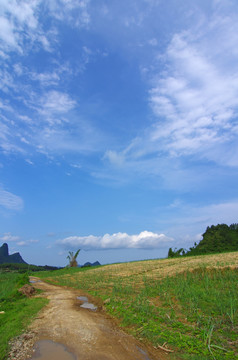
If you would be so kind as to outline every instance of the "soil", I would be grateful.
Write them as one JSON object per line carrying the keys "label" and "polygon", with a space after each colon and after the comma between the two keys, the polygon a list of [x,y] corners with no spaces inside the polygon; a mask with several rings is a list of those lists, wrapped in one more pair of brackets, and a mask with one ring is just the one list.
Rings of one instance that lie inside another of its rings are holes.
{"label": "soil", "polygon": [[[119,328],[114,320],[108,316],[104,310],[103,305],[98,302],[89,295],[77,290],[51,285],[31,276],[32,285],[36,288],[45,291],[39,295],[48,298],[49,302],[40,312],[37,317],[30,326],[28,334],[24,334],[13,343],[10,359],[24,360],[31,357],[33,353],[33,344],[40,340],[50,340],[64,345],[77,359],[92,360],[169,360],[167,353],[161,350],[139,342],[133,337],[127,334]],[[96,311],[81,307],[82,301],[76,298],[80,296],[87,296],[89,301],[98,307]]]}
{"label": "soil", "polygon": [[19,291],[19,292],[28,297],[30,297],[36,292],[35,288],[31,285],[29,284],[25,284],[24,286],[17,290]]}

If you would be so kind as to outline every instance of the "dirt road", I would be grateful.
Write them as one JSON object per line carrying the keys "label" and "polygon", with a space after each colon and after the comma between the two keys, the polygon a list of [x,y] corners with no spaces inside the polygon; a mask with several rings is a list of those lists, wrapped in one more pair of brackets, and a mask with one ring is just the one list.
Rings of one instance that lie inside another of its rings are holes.
{"label": "dirt road", "polygon": [[35,339],[41,340],[46,339],[63,344],[74,354],[78,360],[82,359],[87,360],[164,360],[168,359],[167,355],[160,350],[154,349],[153,347],[149,348],[142,345],[131,336],[119,329],[109,316],[100,308],[100,304],[95,304],[95,301],[89,298],[94,305],[98,305],[98,310],[94,311],[87,309],[81,307],[82,302],[76,298],[86,294],[75,290],[48,284],[32,277],[30,281],[35,281],[33,284],[36,288],[44,290],[43,296],[49,298],[49,303],[39,314],[30,327],[30,331],[35,334]]}

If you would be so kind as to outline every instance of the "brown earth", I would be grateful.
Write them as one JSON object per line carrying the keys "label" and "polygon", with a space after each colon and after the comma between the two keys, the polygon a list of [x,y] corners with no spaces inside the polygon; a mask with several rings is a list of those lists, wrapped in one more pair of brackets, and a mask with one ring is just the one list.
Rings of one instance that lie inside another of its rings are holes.
{"label": "brown earth", "polygon": [[[44,291],[41,295],[49,299],[49,303],[41,311],[30,327],[29,332],[29,348],[25,347],[25,351],[21,354],[20,350],[15,349],[10,358],[13,359],[24,360],[32,355],[32,343],[38,340],[48,339],[66,346],[68,350],[74,354],[78,360],[82,359],[87,360],[167,360],[169,356],[163,351],[140,343],[131,336],[123,332],[109,316],[104,311],[103,306],[98,303],[88,295],[76,290],[66,288],[52,285],[31,277],[31,281],[36,281],[33,286]],[[98,311],[93,311],[79,307],[82,303],[76,298],[83,295],[87,296],[90,302],[98,306]],[[18,340],[20,348],[24,348],[20,343],[26,344],[23,338],[23,341]]]}
{"label": "brown earth", "polygon": [[32,285],[28,284],[25,284],[24,286],[17,290],[20,292],[20,293],[28,297],[30,297],[35,294],[36,290],[35,289]]}

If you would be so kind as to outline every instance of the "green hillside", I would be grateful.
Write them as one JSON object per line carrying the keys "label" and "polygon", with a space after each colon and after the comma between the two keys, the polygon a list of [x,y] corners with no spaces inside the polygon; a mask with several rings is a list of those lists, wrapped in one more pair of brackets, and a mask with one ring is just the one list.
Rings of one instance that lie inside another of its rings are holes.
{"label": "green hillside", "polygon": [[183,248],[177,249],[172,250],[172,248],[169,249],[168,254],[169,258],[180,256],[201,255],[205,254],[220,253],[234,251],[238,251],[238,224],[232,224],[229,226],[225,224],[219,224],[215,226],[208,226],[205,232],[202,236],[202,240],[197,244],[195,243],[193,247],[191,247],[187,250]]}
{"label": "green hillside", "polygon": [[210,228],[209,225],[203,235],[203,239],[199,243],[194,245],[187,253],[187,255],[196,255],[212,253],[218,253],[232,251],[238,251],[238,224],[232,224],[229,226],[225,224],[219,224],[215,226],[213,224]]}

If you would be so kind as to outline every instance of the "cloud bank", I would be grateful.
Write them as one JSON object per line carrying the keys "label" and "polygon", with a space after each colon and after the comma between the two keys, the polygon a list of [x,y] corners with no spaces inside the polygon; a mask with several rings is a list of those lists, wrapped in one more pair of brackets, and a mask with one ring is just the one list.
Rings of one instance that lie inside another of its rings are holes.
{"label": "cloud bank", "polygon": [[96,236],[92,235],[86,236],[71,236],[58,241],[56,242],[66,248],[74,249],[78,248],[89,249],[134,249],[155,249],[167,246],[174,238],[170,238],[163,234],[159,234],[147,231],[144,231],[140,233],[135,235],[129,235],[126,233],[122,233],[106,234],[102,236]]}

